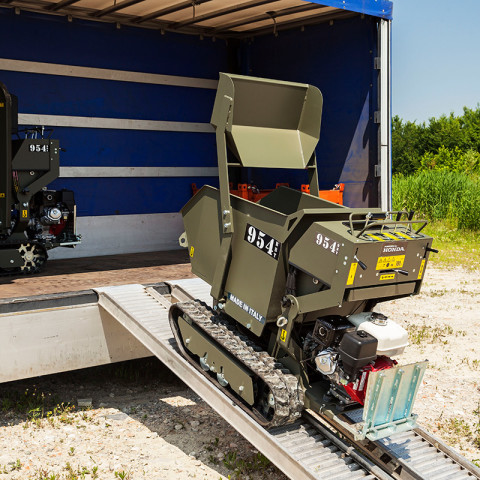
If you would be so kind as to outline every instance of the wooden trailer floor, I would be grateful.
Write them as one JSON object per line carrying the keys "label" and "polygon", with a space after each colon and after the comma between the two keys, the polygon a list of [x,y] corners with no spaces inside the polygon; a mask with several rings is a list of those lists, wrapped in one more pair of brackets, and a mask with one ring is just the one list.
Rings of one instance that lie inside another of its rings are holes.
{"label": "wooden trailer floor", "polygon": [[116,255],[63,260],[49,260],[40,273],[27,276],[12,276],[0,277],[0,298],[23,297],[27,296],[84,290],[102,286],[108,286],[137,283],[143,284],[154,283],[170,280],[195,277],[191,272],[187,251],[183,250]]}

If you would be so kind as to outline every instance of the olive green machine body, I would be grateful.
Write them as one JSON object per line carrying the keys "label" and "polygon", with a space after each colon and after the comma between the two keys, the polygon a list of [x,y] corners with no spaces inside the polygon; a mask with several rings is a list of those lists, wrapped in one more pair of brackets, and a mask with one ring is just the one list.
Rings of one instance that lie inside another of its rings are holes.
{"label": "olive green machine body", "polygon": [[[212,286],[212,296],[228,314],[257,336],[261,335],[266,325],[284,316],[288,321],[279,340],[286,348],[294,322],[314,321],[319,315],[348,315],[354,312],[371,310],[379,300],[386,300],[418,293],[422,279],[432,239],[413,228],[414,222],[407,212],[382,212],[378,209],[351,209],[319,198],[315,148],[319,139],[322,97],[318,89],[309,85],[221,74],[212,119],[216,132],[220,188],[204,187],[181,209],[186,232],[180,239],[180,244],[188,247],[193,272]],[[275,190],[257,204],[229,194],[228,167],[264,167],[308,169],[311,195],[283,187]]]}

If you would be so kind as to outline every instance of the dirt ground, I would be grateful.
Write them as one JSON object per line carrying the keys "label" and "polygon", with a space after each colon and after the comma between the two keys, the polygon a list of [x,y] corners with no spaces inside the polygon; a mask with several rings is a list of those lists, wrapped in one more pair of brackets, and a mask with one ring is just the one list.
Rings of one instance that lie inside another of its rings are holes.
{"label": "dirt ground", "polygon": [[417,398],[415,410],[419,417],[419,422],[429,431],[442,438],[470,460],[476,460],[480,465],[480,275],[478,271],[468,271],[460,268],[444,269],[430,267],[427,271],[421,295],[393,301],[376,307],[409,331],[410,345],[398,359],[400,363],[409,363],[425,359],[430,362]]}
{"label": "dirt ground", "polygon": [[[270,464],[191,390],[154,358],[3,384],[0,389],[0,479],[70,480],[79,479],[212,479],[227,478],[285,480],[285,476]],[[388,315],[409,331],[411,344],[398,360],[404,364],[428,358],[430,363],[414,409],[422,425],[471,460],[480,462],[480,396],[480,273],[457,269],[428,268],[421,295],[378,305],[376,309]],[[141,254],[125,264],[121,258],[114,261],[89,259],[90,269],[79,263],[74,273],[67,275],[69,266],[62,261],[52,262],[44,273],[32,279],[13,278],[0,282],[0,298],[30,294],[90,288],[97,285],[130,283],[154,283],[170,278],[190,277],[188,264],[177,264],[187,260],[170,253],[171,257],[157,254]],[[89,406],[84,412],[78,406],[82,401]]]}

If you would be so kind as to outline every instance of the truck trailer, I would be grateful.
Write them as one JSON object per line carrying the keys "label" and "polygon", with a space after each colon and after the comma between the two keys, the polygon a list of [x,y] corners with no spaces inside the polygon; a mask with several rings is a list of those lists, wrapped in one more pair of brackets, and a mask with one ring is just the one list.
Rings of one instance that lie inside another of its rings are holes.
{"label": "truck trailer", "polygon": [[[51,259],[97,261],[95,256],[177,249],[183,226],[181,209],[191,198],[191,184],[220,186],[215,127],[209,124],[220,73],[310,85],[319,89],[324,97],[321,136],[314,148],[319,182],[313,186],[308,168],[286,173],[284,169],[246,167],[237,182],[267,190],[286,182],[295,190],[308,183],[314,192],[344,183],[342,212],[358,208],[367,213],[391,210],[390,69],[392,2],[385,0],[254,0],[138,1],[64,0],[10,0],[0,3],[0,80],[21,99],[18,121],[21,128],[53,128],[67,151],[60,159],[59,178],[46,186],[53,191],[64,187],[75,192],[78,230],[83,236],[78,249],[53,249]],[[432,457],[436,468],[460,478],[480,478],[479,470],[421,428],[379,440],[358,437],[351,429],[362,417],[362,408],[333,415],[304,410],[295,422],[266,430],[219,388],[213,389],[208,379],[179,354],[169,323],[169,307],[180,302],[201,301],[209,309],[222,303],[205,279],[193,278],[141,284],[72,287],[67,275],[56,292],[0,300],[0,378],[2,382],[155,355],[292,479],[325,479],[323,457],[328,442],[338,451],[330,478],[428,478],[431,462],[416,466],[417,455]],[[240,295],[234,293],[225,309],[239,308]],[[353,284],[348,289],[355,297],[363,286]],[[366,256],[358,257],[358,279],[361,271]],[[411,241],[416,245],[430,241],[419,232],[421,239]]]}

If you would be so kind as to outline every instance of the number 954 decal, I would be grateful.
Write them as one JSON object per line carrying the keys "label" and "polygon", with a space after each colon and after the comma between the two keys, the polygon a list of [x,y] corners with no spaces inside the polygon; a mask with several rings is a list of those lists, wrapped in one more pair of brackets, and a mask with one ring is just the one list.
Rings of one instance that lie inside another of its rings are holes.
{"label": "number 954 decal", "polygon": [[324,235],[320,233],[317,233],[316,236],[315,243],[320,246],[327,250],[331,251],[333,254],[337,255],[339,254],[340,244],[339,242],[335,241]]}
{"label": "number 954 decal", "polygon": [[281,243],[276,240],[264,232],[253,226],[247,223],[244,239],[249,243],[253,245],[259,249],[273,258],[277,260],[280,252]]}

